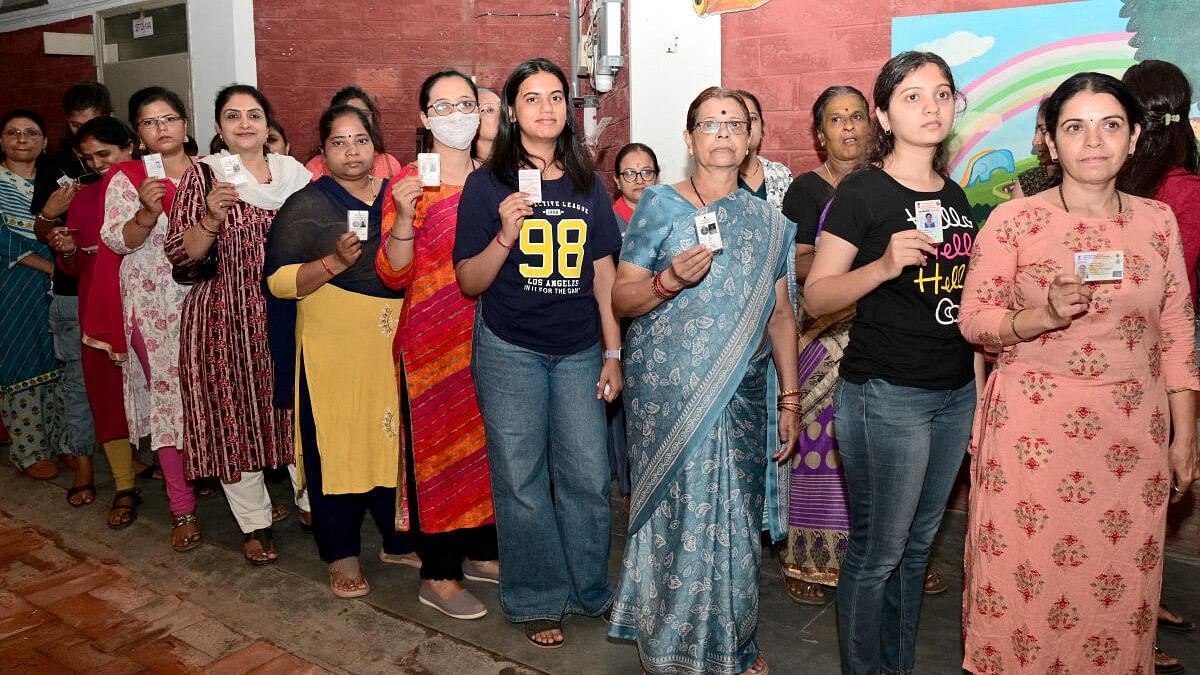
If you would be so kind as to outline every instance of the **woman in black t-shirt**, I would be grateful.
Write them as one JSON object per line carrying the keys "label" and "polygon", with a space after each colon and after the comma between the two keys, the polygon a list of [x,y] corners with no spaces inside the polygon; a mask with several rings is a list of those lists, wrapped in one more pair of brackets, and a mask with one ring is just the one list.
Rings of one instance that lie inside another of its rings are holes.
{"label": "woman in black t-shirt", "polygon": [[500,132],[489,163],[466,178],[460,203],[453,255],[457,279],[463,293],[481,298],[473,332],[472,369],[486,434],[501,562],[500,599],[508,620],[520,623],[532,645],[551,649],[564,643],[561,622],[563,614],[601,615],[611,604],[613,592],[607,581],[610,520],[605,403],[614,400],[622,388],[619,327],[610,307],[615,269],[612,254],[620,249],[621,237],[611,203],[579,138],[568,103],[568,81],[560,68],[543,58],[518,64],[503,88]]}
{"label": "woman in black t-shirt", "polygon": [[975,232],[964,191],[945,175],[944,142],[954,124],[956,93],[949,66],[933,53],[904,52],[885,64],[874,85],[875,116],[864,169],[844,178],[832,199],[806,285],[805,305],[811,315],[827,315],[858,302],[841,370],[835,404],[835,426],[849,493],[852,530],[838,585],[839,629],[843,673],[864,674],[912,672],[916,632],[928,555],[967,444],[976,399],[972,349],[960,335],[956,324],[962,284]]}

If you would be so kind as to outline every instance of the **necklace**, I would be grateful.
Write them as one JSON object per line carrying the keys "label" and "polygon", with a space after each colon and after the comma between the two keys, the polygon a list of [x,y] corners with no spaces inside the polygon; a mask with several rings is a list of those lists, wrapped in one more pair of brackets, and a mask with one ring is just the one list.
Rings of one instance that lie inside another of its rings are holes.
{"label": "necklace", "polygon": [[376,179],[374,175],[371,175],[367,183],[368,197],[364,200],[358,194],[354,196],[364,203],[371,206],[374,202],[376,197],[375,184]]}
{"label": "necklace", "polygon": [[823,166],[830,180],[831,185],[836,187],[839,181],[832,173],[827,160],[823,161]]}
{"label": "necklace", "polygon": [[689,176],[689,182],[698,199],[701,201],[702,207],[706,207],[707,203],[704,199],[699,192],[697,187],[692,176]]}
{"label": "necklace", "polygon": [[[1060,201],[1064,209],[1067,213],[1071,212],[1065,200],[1062,182],[1058,186],[1058,192],[1060,197]],[[1123,203],[1121,197],[1120,191],[1116,191],[1118,210],[1117,215],[1123,212]]]}

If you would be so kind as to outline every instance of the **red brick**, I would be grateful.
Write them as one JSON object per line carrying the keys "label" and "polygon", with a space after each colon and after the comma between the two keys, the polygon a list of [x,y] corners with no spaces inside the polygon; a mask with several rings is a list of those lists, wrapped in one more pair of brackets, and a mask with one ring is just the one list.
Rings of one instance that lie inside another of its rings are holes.
{"label": "red brick", "polygon": [[283,651],[274,645],[267,642],[258,641],[209,664],[205,672],[209,675],[242,675],[283,655]]}
{"label": "red brick", "polygon": [[52,675],[69,674],[73,672],[56,662],[51,658],[34,650],[33,648],[25,646],[19,646],[0,650],[0,661],[6,674]]}
{"label": "red brick", "polygon": [[260,666],[247,671],[249,675],[312,675],[329,672],[321,668],[290,654],[284,654]]}
{"label": "red brick", "polygon": [[49,612],[36,608],[25,612],[19,613],[0,620],[0,640],[14,636],[46,624],[57,622],[57,618]]}
{"label": "red brick", "polygon": [[61,622],[55,620],[38,626],[34,629],[25,631],[5,639],[0,639],[0,652],[16,645],[33,648],[46,644],[56,643],[61,644],[73,644],[88,639],[74,628]]}
{"label": "red brick", "polygon": [[65,623],[82,630],[111,627],[123,621],[126,615],[110,604],[87,593],[82,593],[61,600],[47,607]]}
{"label": "red brick", "polygon": [[166,636],[129,653],[128,658],[145,666],[158,673],[169,675],[203,672],[204,667],[213,660],[209,657],[172,636]]}
{"label": "red brick", "polygon": [[157,594],[144,588],[135,585],[126,581],[119,581],[92,589],[88,593],[92,596],[109,604],[121,612],[129,612],[144,606],[161,597]]}
{"label": "red brick", "polygon": [[45,607],[71,596],[86,592],[112,581],[116,576],[111,569],[98,567],[87,563],[82,563],[74,567],[36,582],[13,589],[32,604]]}
{"label": "red brick", "polygon": [[20,597],[0,588],[0,619],[7,618],[15,615],[33,610],[33,606],[26,602]]}
{"label": "red brick", "polygon": [[53,659],[58,664],[74,672],[91,673],[116,661],[125,659],[106,654],[98,650],[91,644],[85,641],[79,641],[68,644],[56,641],[43,644],[36,650]]}

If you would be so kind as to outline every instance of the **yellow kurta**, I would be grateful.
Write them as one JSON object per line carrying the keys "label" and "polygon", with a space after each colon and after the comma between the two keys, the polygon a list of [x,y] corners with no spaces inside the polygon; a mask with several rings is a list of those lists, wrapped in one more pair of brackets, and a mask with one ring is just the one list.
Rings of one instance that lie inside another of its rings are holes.
{"label": "yellow kurta", "polygon": [[[363,494],[378,486],[397,487],[401,446],[402,420],[392,348],[403,300],[375,297],[354,293],[326,284],[308,296],[298,297],[296,282],[299,264],[280,267],[267,281],[273,295],[285,299],[298,299],[296,335],[297,347],[297,377],[305,376],[316,430],[324,494]],[[296,464],[303,471],[299,414],[296,415]],[[299,384],[297,380],[295,404],[299,412]]]}

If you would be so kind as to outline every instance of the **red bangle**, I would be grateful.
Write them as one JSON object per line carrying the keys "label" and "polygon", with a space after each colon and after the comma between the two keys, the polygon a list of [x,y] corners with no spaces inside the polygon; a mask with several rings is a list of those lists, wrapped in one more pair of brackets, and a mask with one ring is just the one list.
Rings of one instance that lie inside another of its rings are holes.
{"label": "red bangle", "polygon": [[505,244],[500,235],[500,232],[498,231],[495,237],[495,241],[501,246],[507,250],[511,250],[515,244],[515,242],[512,244]]}
{"label": "red bangle", "polygon": [[331,277],[336,275],[326,261],[327,260],[323,257],[318,260],[324,269]]}

